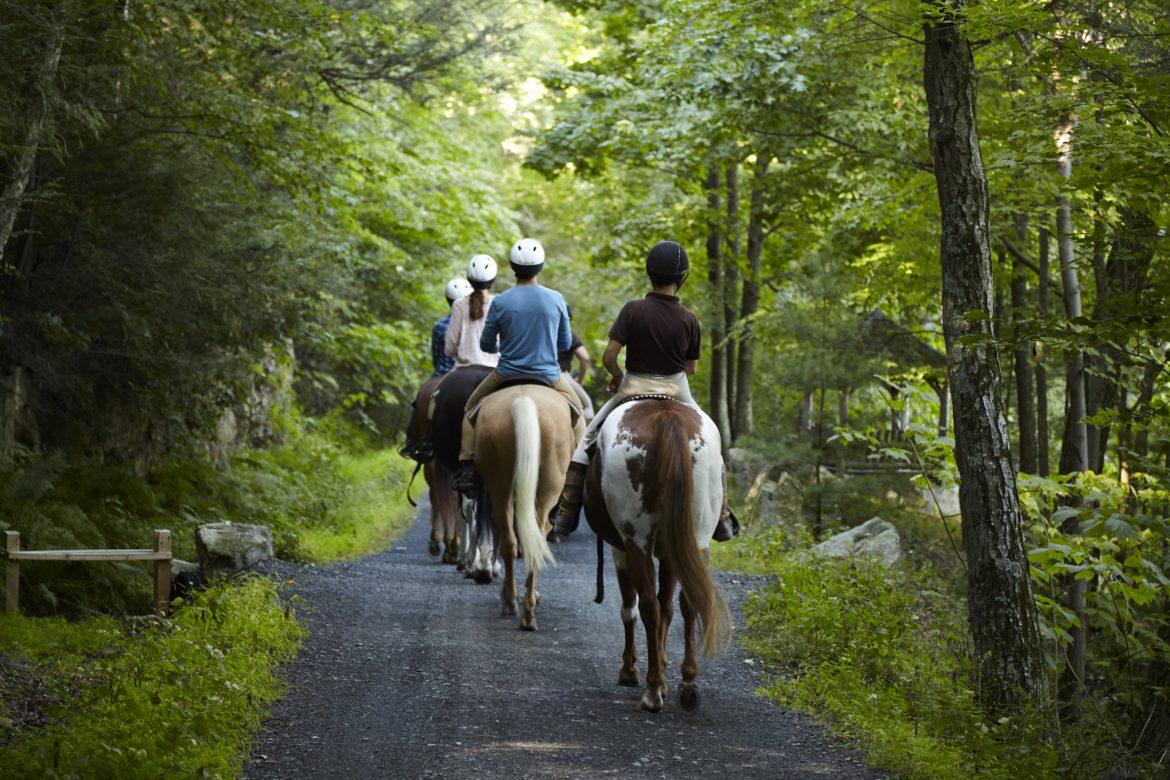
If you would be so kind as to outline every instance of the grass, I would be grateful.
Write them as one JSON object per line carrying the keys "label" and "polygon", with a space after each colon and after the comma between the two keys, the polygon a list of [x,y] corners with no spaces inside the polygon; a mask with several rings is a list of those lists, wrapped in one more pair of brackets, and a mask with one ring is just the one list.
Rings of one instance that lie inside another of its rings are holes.
{"label": "grass", "polygon": [[238,776],[245,753],[265,709],[282,691],[277,666],[293,657],[304,632],[288,605],[279,601],[276,584],[264,578],[251,578],[239,587],[220,583],[177,612],[172,621],[151,621],[142,626],[101,617],[72,623],[57,619],[0,616],[0,645],[9,657],[21,657],[37,665],[37,674],[54,691],[44,711],[48,723],[42,728],[25,730],[0,756],[6,777],[151,779],[166,776],[228,778]]}
{"label": "grass", "polygon": [[[300,531],[299,550],[302,558],[313,563],[352,559],[383,550],[408,528],[413,517],[413,510],[406,499],[406,486],[414,464],[389,451],[373,451],[346,457],[339,465],[339,470],[349,487],[321,525],[308,527]],[[420,475],[415,484],[415,492],[425,490],[425,484]]]}
{"label": "grass", "polygon": [[[176,609],[172,621],[96,616],[69,621],[61,617],[0,616],[0,776],[74,778],[237,777],[266,707],[280,694],[279,666],[294,657],[304,630],[272,581],[252,577],[238,587],[220,584]],[[279,557],[317,563],[352,559],[384,549],[409,526],[413,513],[405,494],[413,464],[388,451],[345,449],[324,435],[309,435],[283,450],[239,453],[225,472],[198,462],[173,461],[144,483],[127,474],[58,463],[47,469],[35,464],[11,476],[3,491],[22,500],[16,521],[31,546],[123,546],[152,527],[174,527],[179,555],[190,554],[194,525],[226,519],[268,525],[273,531]],[[23,567],[27,610],[65,608],[71,615],[92,615],[104,591],[114,612],[142,610],[149,585],[149,567]]]}
{"label": "grass", "polygon": [[968,677],[970,652],[965,623],[965,604],[951,546],[940,521],[901,508],[882,513],[899,527],[908,554],[906,564],[888,569],[872,562],[827,560],[809,556],[806,539],[774,525],[712,549],[714,566],[774,577],[746,606],[748,624],[744,644],[764,661],[770,678],[761,691],[781,704],[812,714],[834,733],[859,745],[871,766],[914,780],[949,778],[1044,778],[1064,776],[1055,747],[1038,736],[1043,718],[1026,716],[988,726],[975,704]]}

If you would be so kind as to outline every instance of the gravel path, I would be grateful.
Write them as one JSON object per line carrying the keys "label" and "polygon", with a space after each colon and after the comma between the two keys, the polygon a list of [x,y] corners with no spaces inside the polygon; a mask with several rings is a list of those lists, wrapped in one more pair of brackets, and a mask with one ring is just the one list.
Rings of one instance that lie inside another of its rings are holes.
{"label": "gravel path", "polygon": [[[810,778],[877,778],[851,750],[832,746],[810,719],[782,709],[753,694],[760,664],[736,647],[718,659],[700,659],[701,704],[696,713],[682,713],[675,698],[681,657],[681,618],[676,614],[668,651],[670,696],[662,713],[648,714],[635,709],[642,689],[616,685],[622,642],[618,592],[607,552],[605,604],[594,605],[595,537],[586,530],[553,547],[559,563],[540,581],[539,632],[518,631],[518,618],[499,618],[499,584],[479,586],[425,554],[430,509],[424,503],[412,529],[388,551],[356,562],[298,570],[294,588],[307,602],[299,608],[312,633],[288,671],[290,689],[268,718],[244,773],[247,779],[370,778],[633,778]],[[719,578],[741,629],[740,607],[755,579],[720,573]],[[639,623],[639,666],[645,674],[644,637]]]}

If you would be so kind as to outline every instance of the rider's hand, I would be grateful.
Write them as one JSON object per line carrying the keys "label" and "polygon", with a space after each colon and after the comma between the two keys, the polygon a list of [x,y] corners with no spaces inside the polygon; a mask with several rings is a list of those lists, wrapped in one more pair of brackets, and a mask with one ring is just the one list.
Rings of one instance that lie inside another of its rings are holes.
{"label": "rider's hand", "polygon": [[609,393],[614,394],[618,391],[622,380],[622,376],[613,376],[609,381],[607,385],[607,389]]}

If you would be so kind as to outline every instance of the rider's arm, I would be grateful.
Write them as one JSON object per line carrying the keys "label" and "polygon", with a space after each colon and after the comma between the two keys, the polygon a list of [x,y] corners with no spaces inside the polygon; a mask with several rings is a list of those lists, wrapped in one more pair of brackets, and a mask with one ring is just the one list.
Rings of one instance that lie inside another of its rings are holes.
{"label": "rider's arm", "polygon": [[608,343],[602,355],[602,364],[611,375],[612,379],[608,382],[612,392],[616,392],[617,387],[619,386],[623,377],[623,373],[617,362],[618,355],[623,347],[623,344],[615,340],[611,339]]}
{"label": "rider's arm", "polygon": [[697,369],[698,360],[696,359],[686,361],[685,373],[689,376],[696,373]]}
{"label": "rider's arm", "polygon": [[579,369],[577,379],[578,383],[585,384],[587,373],[591,362],[588,353],[583,345],[579,345],[574,351],[574,355],[577,359],[579,364]]}
{"label": "rider's arm", "polygon": [[493,354],[499,352],[498,337],[499,331],[497,314],[500,309],[500,306],[491,306],[485,318],[485,323],[480,338],[480,349],[486,353]]}
{"label": "rider's arm", "polygon": [[451,315],[445,340],[444,351],[445,354],[452,357],[457,357],[460,340],[460,336],[463,329],[462,323],[464,309],[457,305],[453,305]]}

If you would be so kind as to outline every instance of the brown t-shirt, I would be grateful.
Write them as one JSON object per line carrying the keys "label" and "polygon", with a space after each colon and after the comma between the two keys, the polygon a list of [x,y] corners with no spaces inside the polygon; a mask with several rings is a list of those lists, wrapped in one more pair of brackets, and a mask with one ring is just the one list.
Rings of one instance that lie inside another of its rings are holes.
{"label": "brown t-shirt", "polygon": [[667,375],[685,371],[688,361],[700,358],[700,325],[697,316],[682,305],[676,296],[650,292],[642,299],[626,302],[609,332],[609,337],[625,346],[625,369],[630,372]]}

